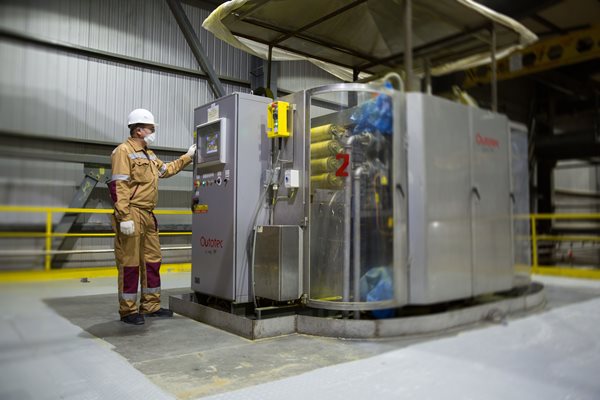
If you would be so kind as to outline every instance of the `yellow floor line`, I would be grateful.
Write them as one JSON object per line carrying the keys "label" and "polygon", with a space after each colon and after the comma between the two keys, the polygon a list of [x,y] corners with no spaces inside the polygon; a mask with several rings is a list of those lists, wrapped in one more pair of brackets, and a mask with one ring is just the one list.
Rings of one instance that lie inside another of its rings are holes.
{"label": "yellow floor line", "polygon": [[[29,282],[73,279],[92,278],[117,277],[117,269],[114,267],[88,268],[74,268],[44,271],[40,270],[36,271],[6,271],[0,272],[0,283],[15,282]],[[191,263],[183,263],[181,264],[163,264],[161,267],[161,274],[177,272],[191,272]]]}
{"label": "yellow floor line", "polygon": [[563,267],[548,267],[540,266],[538,267],[532,267],[531,272],[533,274],[545,275],[550,276],[556,276],[577,278],[584,279],[593,279],[600,280],[600,270],[582,269]]}

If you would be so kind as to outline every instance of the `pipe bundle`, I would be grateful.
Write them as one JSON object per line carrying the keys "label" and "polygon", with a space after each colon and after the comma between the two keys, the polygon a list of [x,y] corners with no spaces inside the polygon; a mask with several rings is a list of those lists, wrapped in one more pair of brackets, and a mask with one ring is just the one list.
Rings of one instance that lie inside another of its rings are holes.
{"label": "pipe bundle", "polygon": [[311,187],[314,189],[333,189],[337,190],[343,187],[344,180],[334,174],[340,166],[342,161],[336,158],[336,155],[343,152],[344,148],[339,139],[347,132],[344,127],[332,124],[327,124],[311,128],[311,142],[310,146],[311,156]]}

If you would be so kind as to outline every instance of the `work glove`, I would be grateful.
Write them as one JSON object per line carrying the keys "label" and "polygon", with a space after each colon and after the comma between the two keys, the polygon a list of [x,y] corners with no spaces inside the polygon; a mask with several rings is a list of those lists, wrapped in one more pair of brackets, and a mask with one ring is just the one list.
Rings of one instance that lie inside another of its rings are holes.
{"label": "work glove", "polygon": [[135,231],[134,223],[131,219],[130,221],[124,221],[120,222],[120,231],[125,235],[133,235]]}
{"label": "work glove", "polygon": [[190,146],[186,154],[187,155],[192,159],[196,151],[197,146],[195,145],[197,144],[194,144]]}

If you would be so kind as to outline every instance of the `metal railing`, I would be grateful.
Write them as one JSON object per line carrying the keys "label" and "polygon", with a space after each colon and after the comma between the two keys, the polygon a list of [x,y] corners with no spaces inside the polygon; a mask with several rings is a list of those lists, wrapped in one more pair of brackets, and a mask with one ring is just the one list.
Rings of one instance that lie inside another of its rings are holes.
{"label": "metal railing", "polygon": [[[600,257],[600,235],[578,234],[558,235],[538,234],[538,229],[540,221],[552,221],[553,227],[558,222],[582,223],[587,222],[593,231],[600,223],[600,214],[586,213],[568,213],[564,214],[532,214],[527,217],[530,219],[531,227],[532,271],[533,272],[540,272],[540,268],[573,268],[574,261],[572,258],[567,265],[561,265],[560,261],[551,263],[554,265],[540,265],[540,243],[553,243],[558,244],[565,243],[570,243],[571,248],[574,243],[582,245],[591,245],[594,251],[598,250],[598,257]],[[600,269],[600,265],[595,264],[587,265],[593,269]],[[598,220],[598,224],[594,223]]]}
{"label": "metal railing", "polygon": [[[116,233],[59,233],[53,232],[53,214],[58,213],[81,214],[114,214],[114,209],[95,209],[79,208],[57,207],[33,206],[0,206],[0,213],[42,213],[46,215],[45,232],[0,232],[0,238],[45,238],[44,250],[38,252],[26,250],[23,255],[44,255],[44,271],[50,271],[52,263],[52,256],[59,254],[79,254],[89,252],[112,252],[112,249],[76,250],[61,251],[52,249],[52,238],[80,237],[114,237]],[[154,214],[159,215],[191,215],[191,211],[185,210],[154,210]],[[189,231],[184,231],[180,232],[159,232],[159,236],[183,236],[193,234]],[[179,250],[190,249],[192,246],[180,246],[176,247],[163,248],[163,250]],[[13,255],[22,255],[17,251],[13,251]]]}
{"label": "metal railing", "polygon": [[[78,254],[90,252],[98,253],[114,251],[112,249],[76,250],[61,251],[52,249],[52,239],[62,237],[114,237],[115,233],[59,233],[53,232],[53,215],[57,213],[102,214],[112,214],[114,209],[96,209],[35,206],[0,206],[0,213],[41,213],[46,215],[45,232],[0,232],[0,238],[45,238],[44,249],[40,251],[22,250],[13,250],[11,255],[20,255],[20,251],[25,255],[44,255],[44,271],[50,271],[52,264],[52,256],[59,254]],[[600,252],[600,235],[559,235],[537,234],[539,221],[543,220],[558,221],[600,221],[600,214],[533,214],[521,216],[516,218],[529,218],[531,226],[531,232],[532,268],[532,272],[539,272],[541,268],[573,267],[571,265],[539,265],[540,242],[555,242],[588,243],[597,244]],[[191,211],[185,210],[154,210],[155,215],[191,215]],[[182,236],[191,235],[190,230],[180,232],[159,232],[159,236]],[[166,247],[162,250],[188,250],[191,246]],[[600,265],[591,266],[598,268],[600,274]]]}

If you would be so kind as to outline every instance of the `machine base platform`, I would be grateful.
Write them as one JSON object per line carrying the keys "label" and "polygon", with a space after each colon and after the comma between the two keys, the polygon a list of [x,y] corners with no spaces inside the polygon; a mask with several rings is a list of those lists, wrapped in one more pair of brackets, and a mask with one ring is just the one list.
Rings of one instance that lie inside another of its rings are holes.
{"label": "machine base platform", "polygon": [[483,296],[465,305],[454,307],[450,310],[422,315],[382,319],[362,319],[358,320],[307,315],[303,313],[292,315],[276,316],[260,319],[229,313],[197,302],[194,292],[169,298],[169,307],[176,313],[252,340],[297,333],[330,337],[365,339],[407,336],[436,333],[484,321],[503,322],[506,316],[535,309],[545,304],[544,286],[538,283],[532,283],[528,286],[505,293]]}

